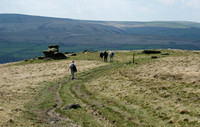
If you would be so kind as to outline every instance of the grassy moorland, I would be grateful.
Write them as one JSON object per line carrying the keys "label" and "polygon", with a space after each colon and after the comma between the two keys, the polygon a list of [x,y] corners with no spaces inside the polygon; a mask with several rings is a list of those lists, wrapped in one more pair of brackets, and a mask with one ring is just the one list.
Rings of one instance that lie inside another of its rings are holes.
{"label": "grassy moorland", "polygon": [[200,50],[200,23],[181,21],[140,22],[128,21],[96,21],[80,20],[60,18],[46,17],[25,15],[15,14],[0,14],[0,64],[4,63],[13,62],[24,60],[43,55],[42,51],[46,49],[48,45],[53,44],[60,44],[60,52],[81,52],[86,49],[90,51],[115,50],[130,50],[153,49],[166,49],[171,48],[171,49],[194,50]]}
{"label": "grassy moorland", "polygon": [[[132,50],[151,49],[166,49],[170,48],[174,49],[193,50],[200,50],[199,46],[198,46],[191,44],[145,44],[100,44],[99,46],[98,42],[93,43],[92,41],[93,44],[88,45],[72,44],[60,44],[60,52],[64,52],[63,53],[67,51],[70,52],[81,52],[85,50],[86,49],[90,51],[94,51],[113,50]],[[49,44],[50,45],[52,44],[50,43],[44,43],[40,44],[32,43],[14,43],[0,42],[0,64],[4,63],[13,62],[19,61],[36,57],[40,56],[44,56],[43,55],[42,51],[47,49]],[[154,41],[152,37],[151,39],[148,40],[148,41],[153,43],[155,40]]]}
{"label": "grassy moorland", "polygon": [[[79,71],[76,75],[76,80],[70,80],[69,72],[65,74],[64,70],[67,69],[63,65],[66,61],[53,61],[40,62],[42,61],[23,62],[13,65],[6,66],[7,69],[14,68],[16,70],[26,66],[31,67],[36,66],[35,71],[36,71],[38,67],[42,67],[37,71],[38,77],[31,77],[35,80],[40,77],[45,80],[44,75],[48,72],[47,80],[38,82],[33,82],[32,85],[36,85],[34,94],[26,97],[31,97],[25,102],[20,104],[24,106],[13,111],[21,114],[9,120],[1,125],[18,126],[89,126],[93,127],[100,126],[119,126],[117,127],[126,126],[200,126],[200,104],[200,76],[200,52],[185,51],[179,50],[162,50],[163,53],[168,51],[169,55],[152,54],[152,55],[142,54],[142,51],[121,51],[115,52],[114,62],[105,64],[99,60],[98,56],[99,52],[87,53],[80,53],[75,56],[69,58],[68,64],[70,60],[75,60]],[[69,104],[80,104],[81,108],[73,109],[64,109],[62,108]],[[132,61],[133,53],[135,56],[135,62],[133,65]],[[157,56],[157,59],[151,59],[151,56]],[[50,68],[54,71],[46,71]],[[16,101],[18,98],[13,97]],[[32,73],[35,73],[33,68]],[[45,69],[45,64],[47,69]]]}

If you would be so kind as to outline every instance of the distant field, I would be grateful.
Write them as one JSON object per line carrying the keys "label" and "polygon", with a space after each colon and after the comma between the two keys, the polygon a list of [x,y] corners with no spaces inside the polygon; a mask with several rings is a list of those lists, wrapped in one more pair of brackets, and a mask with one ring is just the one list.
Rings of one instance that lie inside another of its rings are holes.
{"label": "distant field", "polygon": [[42,51],[46,49],[48,45],[53,44],[60,44],[60,52],[81,52],[84,50],[96,51],[107,50],[126,50],[149,49],[166,49],[170,48],[173,49],[196,50],[200,50],[200,23],[181,21],[142,22],[126,21],[121,22],[117,21],[96,21],[67,19],[61,18],[46,17],[25,15],[15,14],[0,14],[0,63],[5,63],[24,60],[27,59],[43,55]]}
{"label": "distant field", "polygon": [[30,44],[22,43],[12,43],[0,42],[0,50],[1,48],[0,55],[0,63],[2,63],[13,62],[27,59],[39,56],[43,55],[42,54],[42,50],[47,49],[45,48],[49,45],[47,44],[43,44],[37,45],[39,44],[34,44],[28,43]]}

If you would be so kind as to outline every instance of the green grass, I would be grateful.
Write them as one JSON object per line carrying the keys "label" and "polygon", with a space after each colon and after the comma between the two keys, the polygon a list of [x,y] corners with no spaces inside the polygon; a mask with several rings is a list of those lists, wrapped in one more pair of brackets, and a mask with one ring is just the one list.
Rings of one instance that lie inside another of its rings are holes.
{"label": "green grass", "polygon": [[168,44],[169,45],[165,44],[162,45],[160,44],[144,45],[137,45],[131,44],[129,45],[125,45],[120,48],[122,50],[131,50],[146,49],[170,49],[168,48],[175,49],[190,50],[200,50],[200,48],[194,45],[190,44],[176,44],[178,45]]}
{"label": "green grass", "polygon": [[[115,46],[111,45],[104,45],[99,46],[91,45],[62,45],[61,43],[60,48],[60,52],[66,53],[64,52],[81,52],[85,50],[93,51],[118,50],[130,50],[149,49],[166,49],[170,48],[175,49],[194,50],[200,50],[200,49],[198,46],[191,44],[162,44],[164,45],[158,44],[148,44],[144,45],[136,44],[119,44]],[[40,44],[28,43],[29,44],[23,43],[12,43],[0,42],[0,49],[1,47],[0,56],[0,63],[13,62],[28,59],[40,56],[44,56],[44,53],[43,55],[42,51],[47,49],[50,44],[50,43],[45,44],[45,43]],[[83,60],[85,58],[84,56]]]}
{"label": "green grass", "polygon": [[[100,127],[101,126],[160,126],[198,126],[199,113],[195,111],[199,102],[195,99],[199,97],[197,94],[184,92],[185,88],[198,88],[197,84],[188,83],[181,81],[179,82],[175,80],[168,80],[164,77],[159,80],[153,79],[154,80],[142,79],[143,78],[132,79],[129,74],[138,75],[137,69],[144,65],[150,65],[158,61],[150,58],[154,55],[158,56],[158,60],[161,60],[170,57],[175,59],[181,57],[189,57],[195,54],[189,51],[173,50],[162,50],[162,53],[167,51],[170,55],[166,56],[155,54],[148,55],[146,54],[142,54],[142,51],[120,52],[119,51],[115,52],[114,62],[107,65],[89,70],[81,73],[75,74],[76,80],[70,80],[70,75],[52,83],[48,83],[38,92],[38,96],[32,101],[31,105],[27,106],[29,117],[34,118],[35,121],[40,121],[45,114],[45,112],[54,107],[56,103],[55,101],[57,88],[61,85],[61,88],[59,92],[59,96],[62,101],[61,105],[56,110],[57,112],[70,119],[79,125],[86,127],[89,126],[93,127],[94,126]],[[77,56],[70,57],[70,60],[80,60],[99,61],[99,52],[78,53]],[[76,109],[62,110],[61,108],[71,103],[80,104],[82,108]],[[20,65],[44,62],[47,62],[35,60],[31,62],[21,62]],[[182,114],[179,108],[185,108],[188,112]],[[135,64],[131,64],[133,54],[135,54]],[[117,93],[117,89],[121,88],[121,91],[125,90],[125,93]],[[117,85],[112,89],[109,84],[111,81],[115,85]],[[97,82],[100,82],[98,90],[94,85]],[[70,123],[66,121],[62,122],[63,126]],[[116,75],[118,79],[116,79],[110,75]],[[107,80],[101,82],[105,77],[107,77]],[[123,84],[126,82],[130,82],[130,84]],[[126,96],[126,93],[133,93]],[[130,88],[129,88],[125,85],[130,85]]]}

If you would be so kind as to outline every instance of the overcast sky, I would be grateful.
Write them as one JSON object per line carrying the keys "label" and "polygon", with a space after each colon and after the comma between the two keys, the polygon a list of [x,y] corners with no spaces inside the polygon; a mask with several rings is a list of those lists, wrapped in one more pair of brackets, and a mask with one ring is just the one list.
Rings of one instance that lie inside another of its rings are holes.
{"label": "overcast sky", "polygon": [[55,17],[69,18],[78,19],[97,20],[122,21],[189,21],[200,22],[200,0],[0,0],[0,13],[15,13],[22,14],[35,15]]}

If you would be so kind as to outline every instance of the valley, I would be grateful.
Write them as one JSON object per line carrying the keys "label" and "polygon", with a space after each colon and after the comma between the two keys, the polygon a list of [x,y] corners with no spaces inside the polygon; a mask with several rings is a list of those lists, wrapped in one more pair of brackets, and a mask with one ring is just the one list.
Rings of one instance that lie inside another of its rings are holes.
{"label": "valley", "polygon": [[82,20],[62,18],[45,17],[37,16],[26,15],[16,14],[0,14],[0,64],[19,61],[36,57],[43,55],[42,52],[49,45],[55,44],[59,44],[61,48],[61,52],[81,52],[85,50],[93,51],[114,50],[129,50],[152,49],[169,49],[196,50],[200,50],[200,42],[199,38],[200,34],[200,23],[183,21],[157,21],[153,22],[115,21],[102,21]]}

